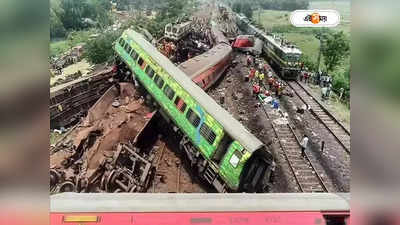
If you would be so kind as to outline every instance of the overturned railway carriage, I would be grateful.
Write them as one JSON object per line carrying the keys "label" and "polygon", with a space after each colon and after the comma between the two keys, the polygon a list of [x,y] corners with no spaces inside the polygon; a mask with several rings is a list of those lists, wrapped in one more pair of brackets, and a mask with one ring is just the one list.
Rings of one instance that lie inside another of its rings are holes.
{"label": "overturned railway carriage", "polygon": [[206,52],[182,63],[178,66],[188,77],[200,87],[204,90],[206,90],[210,87],[220,78],[223,73],[229,66],[232,59],[232,49],[230,46],[228,41],[222,33],[217,29],[213,29],[212,32],[215,44],[213,48]]}
{"label": "overturned railway carriage", "polygon": [[282,78],[288,80],[296,80],[300,70],[300,62],[299,62],[302,52],[298,48],[293,45],[285,43],[283,39],[272,36],[267,34],[250,23],[250,21],[244,15],[236,14],[236,20],[237,24],[242,30],[246,32],[254,35],[261,39],[264,42],[263,47],[263,52],[267,57],[268,60],[271,65]]}
{"label": "overturned railway carriage", "polygon": [[192,166],[197,168],[199,175],[212,185],[220,192],[234,191],[257,192],[262,192],[267,189],[275,164],[272,156],[266,149],[264,144],[248,131],[226,111],[220,106],[178,68],[159,52],[138,33],[132,30],[126,30],[114,45],[115,51],[134,73],[136,78],[158,105],[162,113],[175,127],[176,134],[180,139],[180,146],[187,154]]}

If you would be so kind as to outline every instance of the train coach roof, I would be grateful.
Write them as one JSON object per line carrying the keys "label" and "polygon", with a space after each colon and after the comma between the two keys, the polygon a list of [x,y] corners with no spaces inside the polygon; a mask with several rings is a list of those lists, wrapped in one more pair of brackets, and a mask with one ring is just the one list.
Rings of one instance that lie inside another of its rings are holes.
{"label": "train coach roof", "polygon": [[157,49],[144,39],[141,34],[129,29],[127,34],[147,52],[154,60],[192,96],[211,116],[219,122],[230,135],[234,139],[240,142],[244,148],[251,152],[253,152],[261,147],[264,144],[252,134],[228,112],[216,103],[213,99],[194,83],[193,83],[189,77],[171,62],[166,57],[156,50]]}
{"label": "train coach roof", "polygon": [[271,36],[264,33],[264,32],[253,25],[252,24],[248,24],[256,33],[264,39],[264,41],[267,41],[279,48],[285,53],[302,54],[302,52],[296,47],[292,48],[288,46],[284,45],[282,45],[276,40]]}
{"label": "train coach roof", "polygon": [[203,72],[208,68],[215,65],[219,60],[224,58],[228,55],[231,50],[231,46],[224,44],[219,44],[207,52],[190,59],[180,64],[178,67],[180,69],[188,76],[192,79],[193,78],[199,74]]}

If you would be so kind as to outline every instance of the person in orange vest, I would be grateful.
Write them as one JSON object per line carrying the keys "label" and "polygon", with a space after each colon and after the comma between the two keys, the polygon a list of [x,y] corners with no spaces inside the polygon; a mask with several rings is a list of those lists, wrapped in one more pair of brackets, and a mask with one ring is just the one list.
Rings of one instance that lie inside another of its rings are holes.
{"label": "person in orange vest", "polygon": [[255,74],[256,70],[253,68],[251,68],[250,71],[249,76],[249,80],[252,81],[253,81]]}

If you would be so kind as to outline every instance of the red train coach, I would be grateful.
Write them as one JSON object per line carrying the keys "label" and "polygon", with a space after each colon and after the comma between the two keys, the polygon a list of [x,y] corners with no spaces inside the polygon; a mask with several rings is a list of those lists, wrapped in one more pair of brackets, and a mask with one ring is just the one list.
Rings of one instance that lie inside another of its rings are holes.
{"label": "red train coach", "polygon": [[222,43],[217,45],[205,53],[188,60],[178,66],[181,70],[189,76],[197,85],[206,90],[216,82],[230,64],[232,57],[232,49],[228,44]]}

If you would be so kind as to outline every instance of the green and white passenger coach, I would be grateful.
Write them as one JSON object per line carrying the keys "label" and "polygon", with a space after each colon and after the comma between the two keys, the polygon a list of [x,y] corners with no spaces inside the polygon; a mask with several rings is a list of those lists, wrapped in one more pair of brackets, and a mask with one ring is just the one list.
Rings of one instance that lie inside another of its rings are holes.
{"label": "green and white passenger coach", "polygon": [[180,150],[185,151],[192,166],[205,181],[212,185],[220,192],[267,192],[275,166],[273,157],[264,144],[251,133],[229,113],[220,106],[186,75],[163,55],[140,34],[130,29],[124,31],[122,35],[114,44],[114,49],[117,55],[131,71],[140,85],[146,90],[147,94],[158,107],[165,120],[170,123],[180,143]]}

